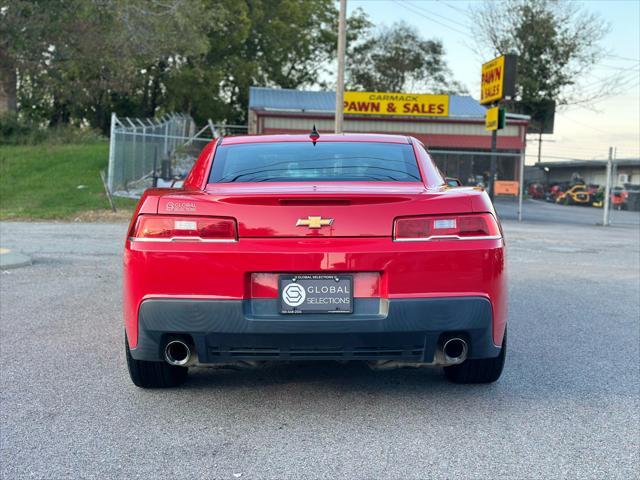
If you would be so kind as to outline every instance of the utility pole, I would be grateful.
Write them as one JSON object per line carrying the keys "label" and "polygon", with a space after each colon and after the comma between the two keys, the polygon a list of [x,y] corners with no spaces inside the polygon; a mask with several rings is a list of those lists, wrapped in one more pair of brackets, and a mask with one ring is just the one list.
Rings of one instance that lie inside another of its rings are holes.
{"label": "utility pole", "polygon": [[547,139],[543,139],[542,137],[543,133],[542,128],[542,126],[538,133],[537,131],[538,137],[537,141],[538,145],[537,162],[539,164],[540,164],[542,160],[541,161],[542,155],[542,146],[544,142],[556,143],[555,142],[555,140]]}
{"label": "utility pole", "polygon": [[613,147],[609,147],[609,154],[606,169],[606,183],[604,195],[603,216],[603,226],[609,226],[609,216],[610,202],[612,173],[613,159]]}
{"label": "utility pole", "polygon": [[339,17],[337,63],[338,61],[337,76],[336,98],[335,119],[335,133],[338,134],[343,132],[343,122],[344,84],[345,59],[346,41],[346,0],[340,0]]}
{"label": "utility pole", "polygon": [[523,197],[524,191],[524,172],[525,154],[525,150],[523,149],[520,154],[519,171],[519,183],[520,181],[518,192],[518,222],[522,222]]}
{"label": "utility pole", "polygon": [[541,156],[542,138],[542,127],[541,127],[539,132],[538,145],[538,157],[537,159],[539,165],[541,161]]}

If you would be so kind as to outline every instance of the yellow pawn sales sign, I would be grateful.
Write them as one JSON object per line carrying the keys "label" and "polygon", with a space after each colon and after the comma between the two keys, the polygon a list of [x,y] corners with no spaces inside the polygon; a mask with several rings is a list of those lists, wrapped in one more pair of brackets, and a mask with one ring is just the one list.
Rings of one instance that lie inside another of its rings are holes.
{"label": "yellow pawn sales sign", "polygon": [[511,98],[515,96],[516,76],[516,68],[517,56],[510,54],[498,57],[482,65],[481,86],[481,103],[482,105],[499,101],[506,97]]}
{"label": "yellow pawn sales sign", "polygon": [[345,114],[412,116],[445,117],[449,114],[449,95],[389,93],[377,92],[345,92],[343,110]]}

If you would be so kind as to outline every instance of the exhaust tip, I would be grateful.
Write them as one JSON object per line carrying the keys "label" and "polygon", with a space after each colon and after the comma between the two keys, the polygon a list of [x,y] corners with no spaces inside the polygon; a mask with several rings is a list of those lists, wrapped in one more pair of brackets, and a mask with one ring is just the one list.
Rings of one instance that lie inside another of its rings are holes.
{"label": "exhaust tip", "polygon": [[447,340],[443,345],[442,351],[443,351],[446,360],[450,363],[462,363],[466,359],[468,350],[467,342],[465,340],[456,337]]}
{"label": "exhaust tip", "polygon": [[175,366],[185,366],[189,363],[191,356],[191,350],[188,345],[184,342],[180,340],[174,340],[169,342],[168,342],[165,348],[165,358],[168,363]]}

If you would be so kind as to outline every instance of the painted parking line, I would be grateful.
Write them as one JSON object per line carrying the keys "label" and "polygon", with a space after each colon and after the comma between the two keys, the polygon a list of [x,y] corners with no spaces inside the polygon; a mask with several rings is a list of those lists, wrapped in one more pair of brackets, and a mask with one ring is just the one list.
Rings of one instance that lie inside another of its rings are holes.
{"label": "painted parking line", "polygon": [[21,253],[15,252],[10,249],[4,247],[0,247],[0,269],[4,270],[13,268],[17,268],[31,265],[32,263],[31,258]]}

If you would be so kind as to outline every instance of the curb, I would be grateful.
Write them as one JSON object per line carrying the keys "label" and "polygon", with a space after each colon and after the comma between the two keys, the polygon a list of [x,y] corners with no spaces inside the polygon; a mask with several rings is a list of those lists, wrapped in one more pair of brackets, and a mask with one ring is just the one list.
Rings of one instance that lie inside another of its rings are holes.
{"label": "curb", "polygon": [[6,248],[0,248],[0,270],[3,270],[28,266],[32,264],[31,258],[27,256],[20,253],[15,252]]}

